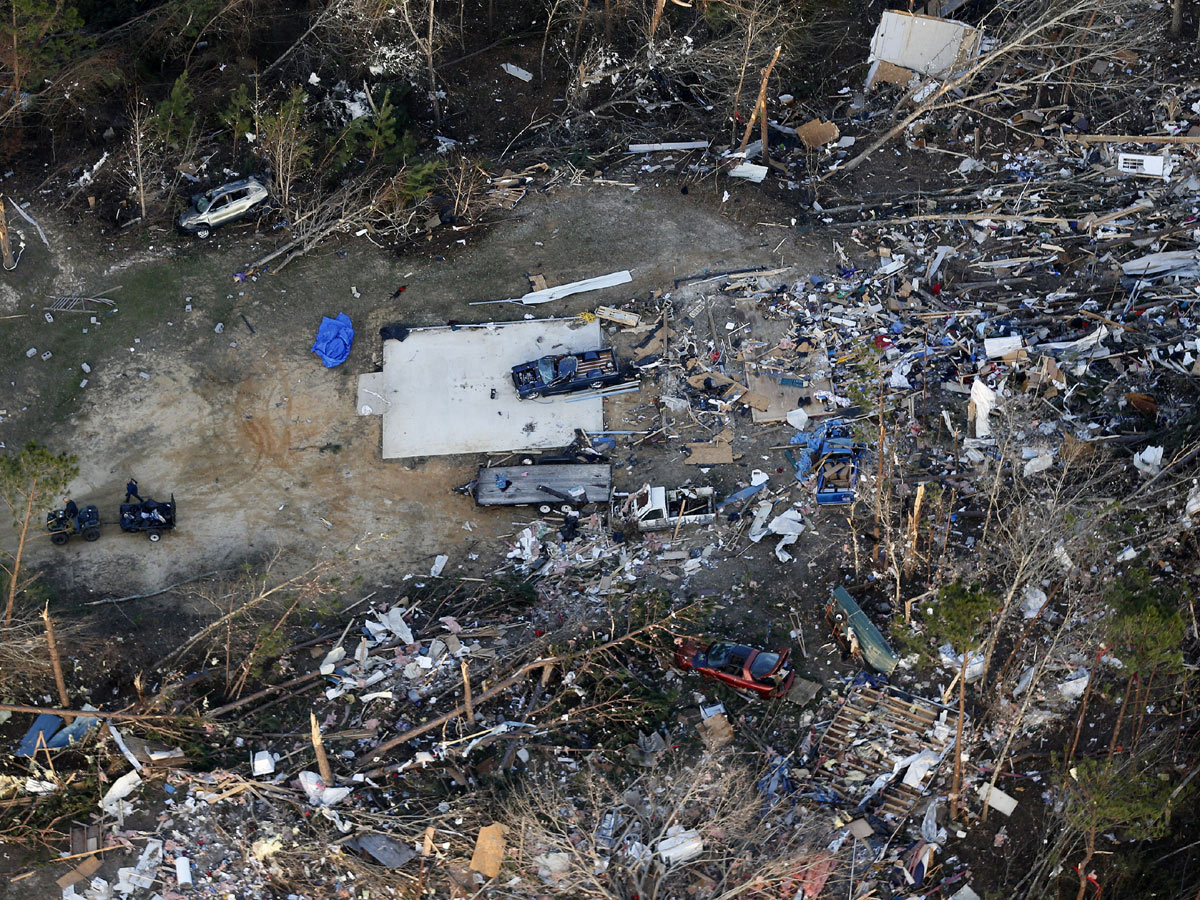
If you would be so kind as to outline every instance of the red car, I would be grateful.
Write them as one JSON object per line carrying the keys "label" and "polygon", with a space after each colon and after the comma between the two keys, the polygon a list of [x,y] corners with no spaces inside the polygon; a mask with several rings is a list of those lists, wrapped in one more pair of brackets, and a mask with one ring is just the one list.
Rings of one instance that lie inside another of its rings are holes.
{"label": "red car", "polygon": [[740,692],[750,692],[764,699],[771,699],[786,695],[793,685],[795,674],[787,665],[790,655],[790,649],[769,652],[723,640],[702,644],[689,640],[676,639],[674,658],[676,666],[685,671],[696,671],[708,679],[720,682]]}

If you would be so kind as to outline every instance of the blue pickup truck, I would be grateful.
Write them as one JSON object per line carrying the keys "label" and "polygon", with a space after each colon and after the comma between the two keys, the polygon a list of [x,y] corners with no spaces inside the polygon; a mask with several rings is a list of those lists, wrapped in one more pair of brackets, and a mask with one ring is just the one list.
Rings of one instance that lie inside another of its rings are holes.
{"label": "blue pickup truck", "polygon": [[821,506],[853,503],[859,474],[860,460],[866,446],[855,440],[850,427],[840,419],[833,419],[808,432],[798,432],[790,441],[802,451],[798,459],[789,451],[784,451],[798,480],[804,480],[816,471],[816,500]]}
{"label": "blue pickup truck", "polygon": [[540,397],[571,393],[589,389],[596,390],[614,385],[624,380],[625,375],[611,348],[574,353],[546,356],[512,367],[513,382],[521,399],[532,399]]}

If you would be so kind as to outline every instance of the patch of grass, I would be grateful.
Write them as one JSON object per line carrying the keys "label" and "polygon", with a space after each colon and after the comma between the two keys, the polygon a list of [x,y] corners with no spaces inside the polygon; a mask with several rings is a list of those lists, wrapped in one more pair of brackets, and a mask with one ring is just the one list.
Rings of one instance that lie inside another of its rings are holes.
{"label": "patch of grass", "polygon": [[[98,372],[117,367],[137,376],[137,371],[152,371],[155,360],[151,348],[172,340],[171,330],[183,330],[186,314],[183,309],[184,281],[193,276],[208,277],[212,262],[203,255],[136,267],[79,288],[80,293],[96,293],[114,300],[115,306],[95,313],[53,312],[54,322],[45,321],[43,308],[52,302],[44,287],[30,285],[24,318],[9,320],[8,360],[0,364],[0,379],[13,382],[20,393],[33,393],[29,401],[38,430],[44,432],[62,422],[95,386],[80,387],[81,380],[94,378],[79,367],[85,362]],[[25,350],[36,346],[39,355],[26,359]],[[53,357],[42,361],[40,353],[49,349]],[[99,326],[90,322],[93,317],[99,320]]]}

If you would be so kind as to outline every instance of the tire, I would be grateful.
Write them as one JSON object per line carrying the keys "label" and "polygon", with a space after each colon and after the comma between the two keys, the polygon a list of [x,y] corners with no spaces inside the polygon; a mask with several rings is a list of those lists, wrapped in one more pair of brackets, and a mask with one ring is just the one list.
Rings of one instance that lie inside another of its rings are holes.
{"label": "tire", "polygon": [[84,540],[88,542],[94,542],[100,538],[100,532],[99,528],[91,527],[84,530],[83,535]]}
{"label": "tire", "polygon": [[538,506],[539,513],[544,515],[549,514],[552,510],[552,506],[545,504]]}
{"label": "tire", "polygon": [[149,531],[148,535],[150,542],[157,542],[161,540],[162,535],[162,531],[158,529],[154,529]]}
{"label": "tire", "polygon": [[600,390],[607,386],[604,381],[594,381],[588,386],[593,390]]}
{"label": "tire", "polygon": [[51,540],[53,544],[59,546],[67,544],[70,536],[64,532],[55,532],[51,534]]}
{"label": "tire", "polygon": [[537,390],[528,392],[525,396],[526,399],[537,399],[542,396],[542,392]]}
{"label": "tire", "polygon": [[564,514],[569,514],[575,511],[575,507],[568,504],[564,504],[559,507],[559,511]]}
{"label": "tire", "polygon": [[199,228],[194,232],[197,237],[201,239],[206,239],[210,237],[211,233],[211,228],[203,227]]}

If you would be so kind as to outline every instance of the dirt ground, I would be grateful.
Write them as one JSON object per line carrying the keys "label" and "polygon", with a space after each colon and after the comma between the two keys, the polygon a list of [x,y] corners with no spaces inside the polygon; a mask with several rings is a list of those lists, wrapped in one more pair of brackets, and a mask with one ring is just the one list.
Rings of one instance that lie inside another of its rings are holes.
{"label": "dirt ground", "polygon": [[[127,477],[137,476],[145,496],[176,496],[180,526],[157,545],[109,525],[97,544],[35,542],[28,557],[65,601],[140,593],[279,549],[295,564],[350,549],[365,580],[379,585],[426,572],[436,553],[450,554],[448,573],[475,574],[490,567],[525,511],[479,509],[451,489],[471,479],[478,457],[382,462],[378,418],[354,415],[356,375],[377,367],[380,325],[391,322],[418,325],[510,319],[530,313],[516,305],[468,306],[468,301],[516,296],[527,290],[526,273],[543,273],[552,285],[630,267],[633,284],[542,305],[536,316],[561,316],[670,289],[675,276],[786,262],[805,272],[824,268],[815,244],[794,242],[786,229],[738,224],[764,215],[699,191],[586,185],[530,194],[508,217],[481,234],[468,230],[448,249],[396,256],[361,240],[327,246],[276,275],[238,282],[233,276],[262,251],[263,238],[231,229],[207,244],[151,232],[130,248],[74,249],[68,231],[43,217],[53,254],[33,238],[0,314],[26,314],[6,322],[12,335],[0,355],[0,372],[12,388],[0,435],[9,448],[30,437],[79,454],[80,476],[69,488],[77,502],[99,504],[105,521],[114,521]],[[350,360],[329,371],[308,351],[321,315],[350,314],[358,332]],[[618,466],[618,488],[635,488],[652,475],[681,482],[698,474],[676,449],[651,469],[645,452]],[[53,324],[42,320],[44,295],[105,293],[117,306],[93,326],[85,313],[58,313]],[[608,420],[610,429],[635,428],[651,397],[645,392],[619,403],[631,421]],[[730,488],[748,476],[749,461],[711,474],[720,488]],[[24,355],[30,346],[53,351],[50,361]]]}
{"label": "dirt ground", "polygon": [[[673,288],[674,277],[760,265],[791,264],[797,273],[824,271],[828,264],[816,243],[794,241],[787,230],[752,224],[786,212],[740,207],[700,191],[591,185],[531,194],[505,219],[482,233],[463,231],[459,242],[397,257],[361,240],[329,245],[279,274],[241,281],[234,277],[266,244],[248,228],[224,232],[206,245],[159,232],[129,238],[130,246],[74,247],[69,228],[41,215],[53,253],[33,238],[17,272],[0,286],[0,316],[6,335],[0,354],[0,376],[7,383],[0,439],[10,449],[31,438],[78,455],[81,474],[68,489],[79,504],[97,503],[106,522],[114,522],[128,476],[139,480],[143,496],[176,497],[179,527],[156,544],[107,524],[99,542],[54,547],[41,534],[27,553],[29,565],[42,569],[60,615],[86,614],[94,632],[107,635],[121,660],[97,689],[121,689],[118,671],[147,665],[215,614],[212,607],[178,592],[119,606],[84,607],[89,600],[155,591],[187,578],[281,551],[285,569],[346,551],[362,591],[401,592],[409,577],[420,583],[438,552],[451,556],[447,574],[482,576],[503,560],[505,539],[534,517],[530,509],[482,509],[452,489],[472,479],[480,456],[381,461],[379,417],[355,415],[356,377],[380,363],[379,326],[506,320],[531,314],[516,305],[469,306],[468,301],[518,296],[527,289],[526,273],[542,273],[552,285],[629,267],[634,283],[537,307],[536,316],[560,316],[671,291],[677,310],[693,309],[706,288]],[[842,543],[814,507],[817,524],[793,549],[799,558],[786,567],[775,561],[767,540],[669,586],[674,593],[717,595],[713,627],[770,643],[787,643],[789,612],[800,611],[810,633],[802,673],[822,679],[840,664],[831,645],[822,646],[819,607]],[[704,471],[683,462],[682,442],[706,437],[692,425],[662,449],[619,444],[613,458],[617,489],[633,490],[645,482],[714,484],[720,495],[748,483],[750,470],[761,467],[783,486],[782,454],[765,449],[780,440],[778,428],[755,429],[747,419],[735,444],[738,462]],[[348,363],[328,371],[309,349],[321,315],[350,314],[358,333]],[[642,392],[607,400],[607,428],[643,431],[656,414],[657,380],[647,376]],[[111,295],[117,308],[107,314],[56,313],[54,323],[44,320],[45,296]],[[707,339],[709,323],[682,312],[676,325]],[[737,319],[738,312],[719,297],[712,306],[717,320]]]}

